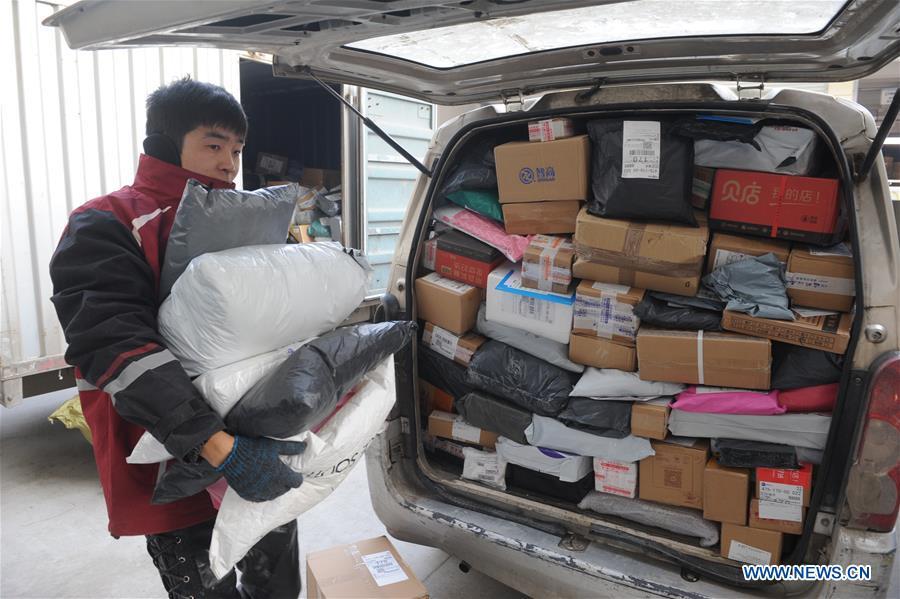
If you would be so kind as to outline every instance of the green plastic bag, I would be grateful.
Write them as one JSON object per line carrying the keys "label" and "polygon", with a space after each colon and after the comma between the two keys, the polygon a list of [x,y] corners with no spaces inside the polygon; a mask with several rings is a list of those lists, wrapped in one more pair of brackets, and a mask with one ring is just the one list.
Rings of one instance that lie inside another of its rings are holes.
{"label": "green plastic bag", "polygon": [[451,202],[497,221],[503,222],[503,215],[496,191],[478,190],[460,190],[446,196]]}
{"label": "green plastic bag", "polygon": [[309,224],[308,233],[309,235],[316,238],[324,237],[331,238],[332,234],[329,226],[321,223],[320,220],[316,220]]}

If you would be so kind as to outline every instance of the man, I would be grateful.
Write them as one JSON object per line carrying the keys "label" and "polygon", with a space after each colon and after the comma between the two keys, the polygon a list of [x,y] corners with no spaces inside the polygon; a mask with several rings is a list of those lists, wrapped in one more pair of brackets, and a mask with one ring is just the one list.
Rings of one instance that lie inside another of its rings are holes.
{"label": "man", "polygon": [[147,99],[146,137],[134,184],[86,203],[74,211],[50,264],[54,303],[68,343],[66,361],[74,365],[83,411],[93,435],[94,453],[109,515],[109,530],[112,535],[146,535],[148,550],[170,597],[298,597],[301,588],[296,521],[278,529],[259,542],[238,566],[243,576],[238,590],[234,571],[217,583],[208,567],[208,549],[216,513],[206,492],[164,506],[150,503],[159,469],[158,465],[129,465],[124,461],[146,429],[176,458],[193,464],[205,460],[222,471],[229,485],[246,500],[264,502],[302,484],[302,477],[282,462],[279,455],[302,453],[304,444],[230,436],[221,418],[207,405],[157,331],[159,275],[171,226],[187,180],[191,178],[215,188],[233,187],[247,128],[247,118],[237,100],[222,88],[186,78],[155,90]]}

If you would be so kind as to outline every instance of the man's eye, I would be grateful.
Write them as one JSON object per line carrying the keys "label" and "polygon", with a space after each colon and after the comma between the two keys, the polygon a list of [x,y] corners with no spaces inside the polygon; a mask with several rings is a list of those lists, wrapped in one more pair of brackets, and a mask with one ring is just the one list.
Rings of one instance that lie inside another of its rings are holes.
{"label": "man's eye", "polygon": [[216,144],[210,144],[208,147],[214,151],[219,151],[221,148],[221,146]]}
{"label": "man's eye", "polygon": [[236,150],[232,153],[236,156],[240,156],[241,154],[241,150]]}

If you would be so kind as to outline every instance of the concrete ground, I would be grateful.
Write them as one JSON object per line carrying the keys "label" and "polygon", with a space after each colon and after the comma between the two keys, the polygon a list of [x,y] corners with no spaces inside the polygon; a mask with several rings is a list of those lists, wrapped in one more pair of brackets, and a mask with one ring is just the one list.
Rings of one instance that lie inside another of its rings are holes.
{"label": "concrete ground", "polygon": [[[12,409],[0,408],[0,597],[7,599],[105,599],[165,597],[165,592],[146,551],[144,537],[125,537],[115,540],[107,532],[106,512],[90,447],[78,431],[68,430],[58,423],[50,424],[46,417],[75,391],[66,391],[30,400]],[[334,494],[299,519],[301,559],[305,560],[305,553],[387,533],[370,505],[365,467],[357,467]],[[438,549],[392,540],[434,599],[457,597],[504,599],[522,595],[472,569],[467,575],[458,570],[459,562]]]}

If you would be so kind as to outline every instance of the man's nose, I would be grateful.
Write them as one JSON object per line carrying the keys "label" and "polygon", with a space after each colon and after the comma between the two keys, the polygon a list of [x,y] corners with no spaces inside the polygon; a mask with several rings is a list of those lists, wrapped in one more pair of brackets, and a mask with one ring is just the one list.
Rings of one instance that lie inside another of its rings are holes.
{"label": "man's nose", "polygon": [[220,163],[219,168],[224,171],[231,173],[235,173],[238,169],[239,163],[239,157],[225,157]]}

